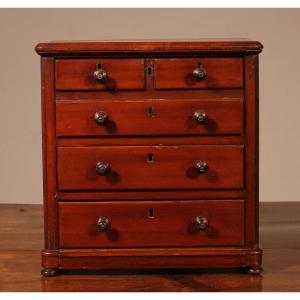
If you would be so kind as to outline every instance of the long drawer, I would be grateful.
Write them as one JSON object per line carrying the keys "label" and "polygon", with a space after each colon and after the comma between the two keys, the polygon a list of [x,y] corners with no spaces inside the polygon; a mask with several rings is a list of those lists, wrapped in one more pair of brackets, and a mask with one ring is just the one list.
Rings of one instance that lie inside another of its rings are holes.
{"label": "long drawer", "polygon": [[56,131],[58,136],[106,136],[139,135],[210,135],[233,134],[243,134],[243,99],[231,99],[211,100],[156,100],[132,101],[128,100],[112,101],[76,101],[72,102],[64,101],[58,101],[56,104]]}
{"label": "long drawer", "polygon": [[244,184],[244,145],[185,145],[183,146],[126,146],[78,147],[58,147],[57,151],[58,167],[58,184],[59,190],[140,190],[171,189],[218,189],[222,188],[241,189]]}
{"label": "long drawer", "polygon": [[60,226],[59,235],[60,248],[134,247],[211,246],[242,246],[244,242],[244,200],[185,200],[183,201],[155,201],[101,202],[87,202],[59,203],[59,222]]}

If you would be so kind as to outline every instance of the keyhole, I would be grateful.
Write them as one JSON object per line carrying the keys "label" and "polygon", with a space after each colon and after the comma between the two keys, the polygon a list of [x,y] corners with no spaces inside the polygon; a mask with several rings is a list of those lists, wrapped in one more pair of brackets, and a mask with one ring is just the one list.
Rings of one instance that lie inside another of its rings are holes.
{"label": "keyhole", "polygon": [[153,108],[151,107],[150,106],[147,110],[148,116],[150,117],[154,117],[155,116],[155,112]]}
{"label": "keyhole", "polygon": [[152,208],[148,209],[148,218],[154,218],[154,210],[155,209]]}
{"label": "keyhole", "polygon": [[148,67],[147,69],[148,75],[152,75],[152,67]]}
{"label": "keyhole", "polygon": [[97,69],[101,69],[102,68],[102,64],[101,63],[97,63],[99,64],[96,64]]}
{"label": "keyhole", "polygon": [[147,158],[147,162],[150,163],[154,162],[154,154],[152,153],[148,153]]}

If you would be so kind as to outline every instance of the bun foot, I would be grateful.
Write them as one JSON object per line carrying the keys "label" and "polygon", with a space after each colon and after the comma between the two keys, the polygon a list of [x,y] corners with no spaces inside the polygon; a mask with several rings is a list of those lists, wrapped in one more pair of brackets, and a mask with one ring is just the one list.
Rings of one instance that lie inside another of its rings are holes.
{"label": "bun foot", "polygon": [[58,273],[58,269],[47,268],[43,268],[45,269],[42,269],[41,274],[45,277],[52,277],[57,275]]}
{"label": "bun foot", "polygon": [[260,275],[262,273],[263,269],[262,267],[258,266],[249,266],[248,268],[247,266],[247,270],[246,268],[248,274],[253,275]]}

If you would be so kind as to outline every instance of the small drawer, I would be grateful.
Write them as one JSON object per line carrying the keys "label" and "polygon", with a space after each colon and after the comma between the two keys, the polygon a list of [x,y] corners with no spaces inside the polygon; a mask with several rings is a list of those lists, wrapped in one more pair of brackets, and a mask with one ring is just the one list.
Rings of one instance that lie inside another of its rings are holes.
{"label": "small drawer", "polygon": [[209,89],[218,88],[243,88],[243,58],[190,58],[188,59],[155,59],[155,89],[204,89],[211,88]]}
{"label": "small drawer", "polygon": [[230,99],[214,100],[173,100],[115,101],[77,101],[71,102],[57,101],[56,108],[56,132],[58,136],[145,136],[149,135],[153,136],[166,135],[208,135],[239,134],[243,133],[243,99]]}
{"label": "small drawer", "polygon": [[141,90],[145,88],[144,69],[144,59],[57,59],[55,66],[55,70],[56,90],[108,90],[112,91],[121,90]]}
{"label": "small drawer", "polygon": [[58,147],[57,151],[58,167],[58,186],[60,191],[69,190],[123,190],[190,189],[243,189],[244,157],[244,145],[185,145],[175,146],[124,146],[78,147]]}
{"label": "small drawer", "polygon": [[97,248],[130,247],[167,247],[194,246],[198,247],[215,246],[242,246],[244,242],[244,200],[184,200],[182,201],[151,201],[101,202],[87,202],[59,203],[59,238],[60,248]]}

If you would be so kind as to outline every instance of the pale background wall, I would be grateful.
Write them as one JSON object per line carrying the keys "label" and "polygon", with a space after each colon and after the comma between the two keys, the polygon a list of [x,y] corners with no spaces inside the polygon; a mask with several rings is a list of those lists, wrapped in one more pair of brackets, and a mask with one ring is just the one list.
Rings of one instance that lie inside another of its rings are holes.
{"label": "pale background wall", "polygon": [[39,42],[67,39],[72,40],[123,39],[170,38],[208,38],[245,37],[261,41],[265,47],[260,59],[260,201],[300,201],[299,184],[300,156],[300,122],[299,118],[300,104],[300,55],[300,9],[0,9],[0,98],[1,102],[0,129],[1,144],[0,149],[0,203],[42,203],[41,129],[40,114],[40,89],[39,58],[32,49]]}

